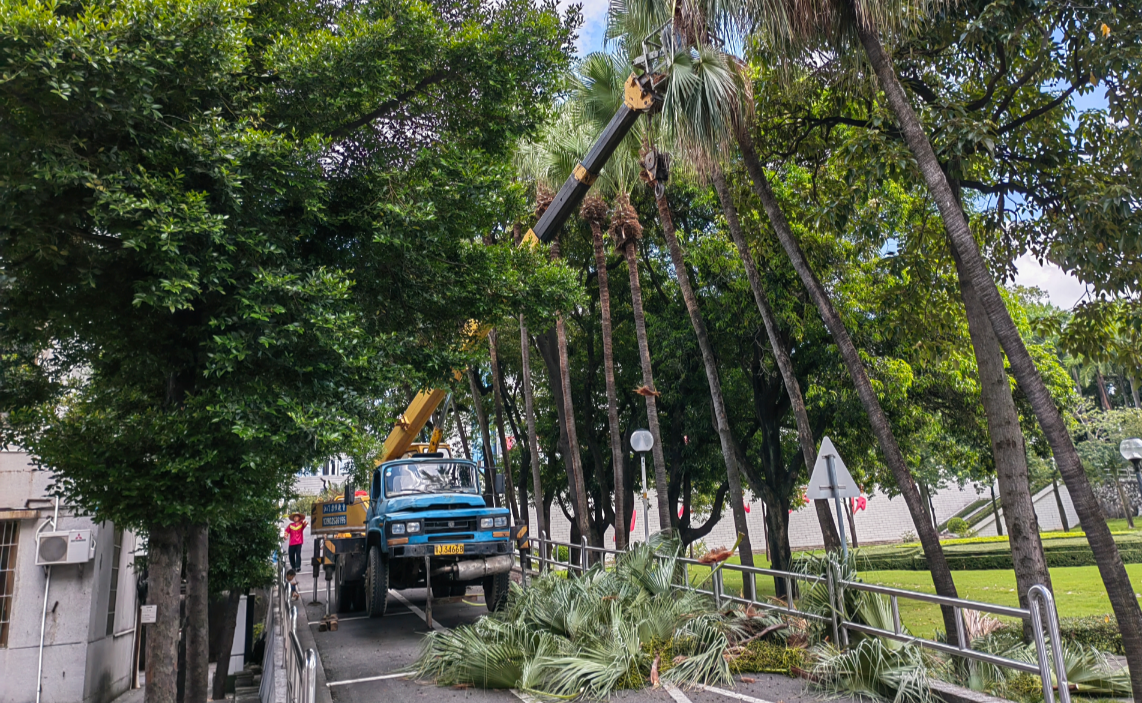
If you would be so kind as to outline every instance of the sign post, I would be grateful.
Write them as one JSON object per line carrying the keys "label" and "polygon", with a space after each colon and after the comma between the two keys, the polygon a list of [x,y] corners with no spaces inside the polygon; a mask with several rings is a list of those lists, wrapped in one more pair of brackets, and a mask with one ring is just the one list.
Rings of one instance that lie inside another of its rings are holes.
{"label": "sign post", "polygon": [[641,462],[642,496],[644,531],[644,541],[649,542],[649,521],[648,502],[647,481],[645,463],[645,454],[653,448],[654,440],[653,436],[648,430],[640,429],[633,432],[631,436],[631,445],[633,450],[640,453]]}
{"label": "sign post", "polygon": [[842,544],[843,556],[847,560],[848,550],[844,516],[841,502],[841,498],[859,497],[860,491],[830,439],[826,436],[822,440],[820,450],[805,494],[808,499],[833,499],[835,503],[839,531]]}

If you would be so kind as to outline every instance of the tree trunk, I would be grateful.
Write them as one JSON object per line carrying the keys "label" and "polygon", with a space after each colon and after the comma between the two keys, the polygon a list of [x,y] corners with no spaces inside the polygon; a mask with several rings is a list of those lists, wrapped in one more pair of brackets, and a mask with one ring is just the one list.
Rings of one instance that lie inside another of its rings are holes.
{"label": "tree trunk", "polygon": [[1061,494],[1059,490],[1057,480],[1053,477],[1052,482],[1053,490],[1062,525],[1065,532],[1069,532],[1070,530],[1069,520],[1065,508],[1065,506],[1061,498]]}
{"label": "tree trunk", "polygon": [[626,512],[624,500],[625,496],[624,460],[617,402],[617,393],[614,371],[612,329],[608,275],[601,222],[591,219],[592,240],[599,287],[604,372],[608,410],[608,424],[613,467],[615,515],[615,549],[623,550],[627,549],[629,524],[624,524]]}
{"label": "tree trunk", "polygon": [[545,534],[550,538],[548,525],[542,504],[544,493],[542,487],[539,459],[539,452],[534,411],[534,402],[530,372],[530,341],[524,317],[520,315],[520,332],[522,367],[522,381],[525,404],[525,410],[533,485],[532,494],[535,498],[538,528],[541,533]]}
{"label": "tree trunk", "polygon": [[504,428],[503,393],[502,375],[498,360],[497,339],[497,332],[493,329],[488,335],[492,372],[494,408],[505,478],[505,490],[514,523],[521,524],[519,508],[515,499],[514,484],[508,445]]}
{"label": "tree trunk", "polygon": [[[744,506],[744,498],[735,445],[729,424],[715,355],[689,276],[682,250],[677,238],[669,205],[664,194],[656,199],[661,223],[675,269],[677,279],[699,346],[710,390],[715,428],[718,434],[727,474],[731,509],[736,529],[742,537],[739,552],[741,563],[753,567],[753,555]],[[749,599],[753,594],[746,594]]]}
{"label": "tree trunk", "polygon": [[494,480],[496,472],[493,456],[488,422],[483,405],[480,385],[475,367],[470,367],[468,371],[473,407],[476,413],[478,425],[480,430],[484,456],[485,478],[485,491],[486,501],[489,506],[498,506],[499,502],[495,489],[495,484]]}
{"label": "tree trunk", "polygon": [[187,583],[186,606],[186,652],[187,670],[185,700],[189,703],[204,703],[208,698],[209,668],[208,597],[209,543],[208,526],[203,523],[191,526],[187,532],[186,579]]}
{"label": "tree trunk", "polygon": [[1135,375],[1131,374],[1129,380],[1134,407],[1137,409],[1142,408],[1142,404],[1140,401],[1138,386]]}
{"label": "tree trunk", "polygon": [[178,654],[180,619],[180,601],[183,534],[180,528],[153,526],[149,529],[148,546],[148,604],[157,606],[156,623],[147,626],[147,638],[145,703],[174,703],[177,695]]}
{"label": "tree trunk", "polygon": [[[884,455],[885,461],[895,478],[915,526],[929,565],[937,594],[949,597],[958,597],[955,584],[935,531],[928,520],[917,488],[867,374],[854,343],[824,288],[808,264],[772,191],[748,133],[743,131],[739,138],[744,160],[751,177],[755,192],[761,201],[778,238],[819,311],[828,330],[837,346],[870,422],[871,427]],[[954,641],[958,631],[956,618],[952,608],[942,607],[948,641]]]}
{"label": "tree trunk", "polygon": [[[1025,441],[1004,363],[1003,353],[974,287],[965,274],[961,259],[953,250],[972,343],[977,363],[982,402],[987,420],[991,446],[995,463],[1003,520],[1006,524],[1016,578],[1020,607],[1028,608],[1028,592],[1031,587],[1040,583],[1051,589],[1052,583],[1040,536],[1040,528],[1034,506],[1029,481]],[[998,534],[1002,535],[1000,515],[998,511],[995,517]],[[1024,638],[1031,636],[1030,623],[1024,622]]]}
{"label": "tree trunk", "polygon": [[[723,173],[718,167],[713,170],[713,180],[731,236],[739,252],[775,358],[791,403],[807,474],[811,473],[816,461],[816,446],[800,386],[795,374],[787,345],[778,326],[764,290],[751,253],[745,241],[737,211]],[[840,536],[827,500],[814,500],[814,506],[822,532],[825,548],[830,551],[841,550]]]}
{"label": "tree trunk", "polygon": [[[770,496],[767,500],[764,496],[767,553],[771,569],[781,571],[792,571],[792,556],[788,533],[789,500]],[[775,595],[779,598],[785,598],[791,594],[790,584],[786,578],[774,576]]]}
{"label": "tree trunk", "polygon": [[1112,408],[1109,400],[1103,375],[1100,369],[1096,369],[1096,376],[1097,386],[1099,393],[1100,401],[1103,407],[1104,411],[1110,411]]}
{"label": "tree trunk", "polygon": [[1002,536],[1004,535],[1003,526],[1003,521],[1000,519],[1001,513],[995,497],[995,490],[994,485],[989,486],[991,494],[991,500],[996,527],[997,535]]}
{"label": "tree trunk", "polygon": [[[644,386],[651,391],[655,389],[647,336],[636,253],[636,242],[628,241],[622,249],[627,263],[632,297],[632,307]],[[648,429],[654,438],[654,442],[651,452],[653,457],[659,525],[660,530],[670,529],[672,525],[671,509],[669,504],[667,476],[655,396],[649,394],[644,396],[647,412]],[[644,516],[648,521],[650,516]]]}
{"label": "tree trunk", "polygon": [[981,300],[994,330],[1008,357],[1013,374],[1027,397],[1049,443],[1096,560],[1122,635],[1134,698],[1142,701],[1142,615],[1130,580],[1110,531],[1099,511],[1098,503],[1082,465],[1065,422],[1027,350],[986,265],[929,141],[898,80],[875,27],[857,21],[857,32],[900,128],[939,209],[953,245],[964,262],[967,276]]}
{"label": "tree trunk", "polygon": [[561,315],[556,320],[556,330],[562,392],[568,447],[568,454],[565,458],[567,468],[574,492],[573,497],[575,504],[575,516],[580,535],[590,537],[590,523],[588,511],[587,494],[579,449],[573,404],[565,323]]}
{"label": "tree trunk", "polygon": [[472,457],[468,441],[466,434],[465,425],[459,411],[459,408],[455,402],[452,405],[457,424],[457,428],[460,438],[462,447],[465,457],[470,461]]}
{"label": "tree trunk", "polygon": [[1121,483],[1118,479],[1117,473],[1112,471],[1110,475],[1110,479],[1113,483],[1116,489],[1124,515],[1128,521],[1128,525],[1132,530],[1134,527],[1133,512],[1124,492]]}
{"label": "tree trunk", "polygon": [[859,548],[858,538],[855,526],[855,518],[852,503],[852,499],[845,499],[846,514],[849,525],[849,536],[854,549]]}
{"label": "tree trunk", "polygon": [[[232,588],[228,595],[227,602],[219,644],[215,675],[212,690],[212,700],[225,700],[225,695],[226,680],[229,675],[229,667],[236,628],[236,622],[242,594],[237,588]],[[273,633],[267,633],[267,639]]]}

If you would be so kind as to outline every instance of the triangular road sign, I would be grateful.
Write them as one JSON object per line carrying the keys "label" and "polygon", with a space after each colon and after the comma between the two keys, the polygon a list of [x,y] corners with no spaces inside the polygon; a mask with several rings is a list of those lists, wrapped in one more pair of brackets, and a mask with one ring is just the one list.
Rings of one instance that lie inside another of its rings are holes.
{"label": "triangular road sign", "polygon": [[[830,499],[835,497],[846,498],[860,496],[861,490],[852,477],[829,437],[824,437],[805,494],[807,499]],[[827,460],[829,456],[833,456],[833,468],[836,481],[835,491],[830,481]]]}

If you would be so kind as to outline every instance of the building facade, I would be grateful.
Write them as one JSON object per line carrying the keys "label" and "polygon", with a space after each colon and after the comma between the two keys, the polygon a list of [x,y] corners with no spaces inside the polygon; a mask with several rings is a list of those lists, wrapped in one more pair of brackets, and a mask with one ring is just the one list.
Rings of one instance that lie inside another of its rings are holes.
{"label": "building facade", "polygon": [[43,703],[106,703],[135,686],[139,640],[135,557],[141,545],[134,532],[119,530],[110,522],[97,523],[65,504],[60,506],[55,531],[89,530],[93,545],[85,562],[37,567],[38,531],[50,531],[56,502],[47,492],[52,478],[49,471],[37,470],[23,451],[0,448],[0,703],[30,703],[37,700],[37,683],[44,685],[39,698]]}

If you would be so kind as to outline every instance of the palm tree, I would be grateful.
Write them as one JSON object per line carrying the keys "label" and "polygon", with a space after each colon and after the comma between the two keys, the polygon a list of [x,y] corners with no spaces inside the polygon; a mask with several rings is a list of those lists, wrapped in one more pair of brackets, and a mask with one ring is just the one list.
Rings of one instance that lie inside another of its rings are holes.
{"label": "palm tree", "polygon": [[814,3],[791,0],[785,4],[751,3],[751,14],[771,39],[787,44],[822,36],[832,38],[843,52],[855,36],[868,59],[908,147],[942,217],[951,249],[959,261],[958,271],[980,300],[968,313],[974,317],[986,315],[987,322],[976,320],[977,327],[989,323],[1008,358],[1012,372],[1025,394],[1053,452],[1059,470],[1067,486],[1093,552],[1123,638],[1135,698],[1142,698],[1142,613],[1115,542],[1102,515],[1064,419],[1026,347],[978,247],[953,188],[897,76],[891,60],[881,40],[881,31],[894,32],[900,23],[924,10],[925,0],[908,3],[903,7],[867,0],[818,0]]}
{"label": "palm tree", "polygon": [[[635,170],[638,135],[634,130],[612,157],[605,171],[613,173],[612,182],[615,189],[615,206],[610,232],[616,248],[626,259],[632,297],[632,307],[643,382],[641,393],[645,401],[648,429],[654,438],[652,453],[654,468],[659,529],[671,529],[673,515],[669,503],[668,480],[657,411],[657,392],[655,388],[638,270],[637,247],[642,231],[637,213],[629,201],[631,179],[626,175]],[[617,110],[622,101],[623,85],[630,72],[630,65],[619,57],[600,53],[594,53],[587,56],[579,66],[573,92],[573,109],[580,123],[599,125],[605,123]]]}
{"label": "palm tree", "polygon": [[599,290],[605,384],[608,408],[608,422],[613,466],[615,515],[615,532],[616,550],[626,550],[629,536],[626,518],[624,461],[614,371],[612,330],[609,285],[603,232],[605,225],[609,225],[609,213],[605,202],[595,194],[589,194],[583,202],[580,213],[591,229]]}
{"label": "palm tree", "polygon": [[[729,91],[730,81],[700,80],[715,72],[700,75],[687,65],[686,57],[714,64],[708,32],[711,26],[721,22],[726,5],[719,3],[711,9],[695,3],[686,3],[655,13],[644,8],[655,0],[643,0],[627,17],[626,35],[632,37],[631,28],[644,37],[648,26],[636,27],[648,19],[653,23],[670,18],[674,30],[668,39],[674,46],[664,47],[675,56],[663,117],[677,127],[675,131],[709,153],[721,152],[729,135],[735,137],[755,193],[761,202],[778,239],[820,313],[842,357],[888,465],[893,474],[913,520],[930,568],[936,593],[955,598],[957,591],[935,529],[927,518],[924,503],[871,383],[857,349],[826,291],[805,257],[771,187],[753,143],[747,120],[743,119],[742,91]],[[959,629],[953,609],[943,608],[946,631],[950,637]]]}
{"label": "palm tree", "polygon": [[[521,374],[525,406],[525,411],[533,485],[533,496],[536,504],[537,528],[544,535],[549,535],[549,528],[546,522],[543,506],[543,496],[536,424],[534,412],[534,399],[531,382],[530,347],[530,340],[524,316],[520,314],[520,321]],[[525,511],[527,506],[521,506]]]}
{"label": "palm tree", "polygon": [[[799,382],[794,372],[787,344],[778,327],[751,253],[744,239],[736,207],[721,168],[715,165],[712,170],[712,181],[720,201],[729,231],[741,258],[775,358],[788,394],[798,433],[798,438],[807,470],[811,471],[816,462],[816,446]],[[815,500],[814,505],[823,535],[826,549],[832,551],[841,549],[840,537],[827,500]]]}

